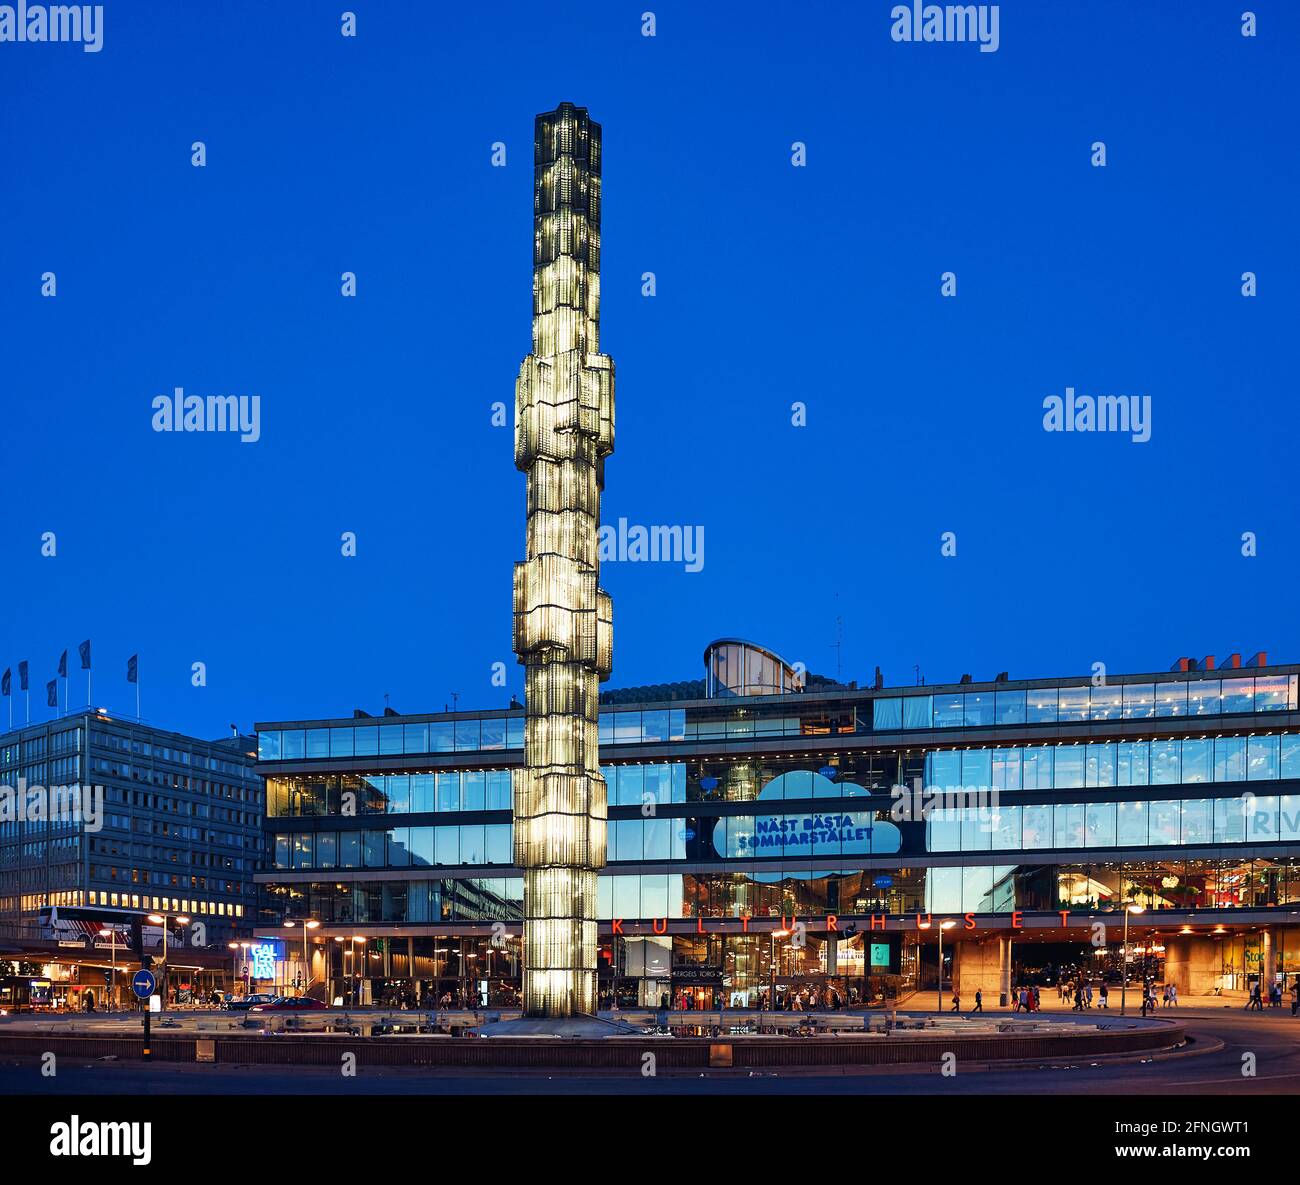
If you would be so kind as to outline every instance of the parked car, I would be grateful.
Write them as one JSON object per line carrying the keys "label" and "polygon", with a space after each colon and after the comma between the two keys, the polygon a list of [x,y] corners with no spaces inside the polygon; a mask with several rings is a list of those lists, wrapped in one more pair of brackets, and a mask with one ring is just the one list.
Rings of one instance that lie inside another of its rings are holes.
{"label": "parked car", "polygon": [[324,1010],[328,1006],[322,1001],[311,997],[300,996],[296,997],[277,997],[268,1001],[254,1005],[250,1010],[251,1012]]}
{"label": "parked car", "polygon": [[227,993],[223,998],[221,1006],[222,1010],[239,1011],[246,1011],[256,1006],[272,1002],[276,997],[268,993],[256,993],[244,996],[237,996]]}

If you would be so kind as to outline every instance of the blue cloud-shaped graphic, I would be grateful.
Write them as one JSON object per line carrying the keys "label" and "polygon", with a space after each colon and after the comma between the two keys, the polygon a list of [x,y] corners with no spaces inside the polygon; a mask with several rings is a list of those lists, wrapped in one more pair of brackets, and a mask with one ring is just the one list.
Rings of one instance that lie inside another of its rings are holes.
{"label": "blue cloud-shaped graphic", "polygon": [[866,793],[854,783],[835,783],[820,773],[809,770],[796,770],[777,776],[764,785],[757,796],[759,801],[817,798],[836,800],[833,808],[828,801],[828,810],[755,816],[738,821],[734,816],[730,833],[726,821],[720,819],[713,830],[714,849],[724,859],[767,856],[786,859],[804,854],[833,854],[815,850],[839,841],[838,855],[857,856],[897,853],[901,847],[901,832],[891,821],[875,819],[875,812],[845,810],[844,789]]}

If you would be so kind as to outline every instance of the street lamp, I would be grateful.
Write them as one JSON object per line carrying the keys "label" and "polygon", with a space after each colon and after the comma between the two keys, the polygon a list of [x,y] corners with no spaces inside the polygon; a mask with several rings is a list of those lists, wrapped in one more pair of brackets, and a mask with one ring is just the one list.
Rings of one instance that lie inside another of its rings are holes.
{"label": "street lamp", "polygon": [[[944,931],[954,928],[956,923],[950,920],[941,923],[938,929],[938,967],[937,1010],[943,1012],[942,980],[943,962],[942,937]],[[918,923],[918,929],[931,929],[931,922]]]}
{"label": "street lamp", "polygon": [[110,937],[111,947],[111,961],[112,967],[110,993],[110,1009],[116,1009],[116,953],[115,948],[116,930],[109,928],[105,928],[98,931],[98,937]]}
{"label": "street lamp", "polygon": [[231,994],[233,998],[235,985],[238,979],[239,959],[239,943],[235,941],[228,942],[228,947],[232,952],[232,977]]}
{"label": "street lamp", "polygon": [[353,972],[355,981],[353,997],[354,1006],[361,1007],[361,969],[358,962],[356,946],[359,942],[363,948],[361,954],[365,954],[364,947],[367,940],[364,936],[352,936]]}
{"label": "street lamp", "polygon": [[1127,901],[1125,905],[1123,951],[1122,961],[1123,965],[1121,999],[1121,1016],[1125,1015],[1129,959],[1128,945],[1129,921],[1129,914],[1139,914],[1145,912],[1145,906]]}
{"label": "street lamp", "polygon": [[[302,978],[302,993],[305,997],[309,979],[308,931],[320,927],[320,921],[313,919],[309,919],[302,922],[304,933],[304,941],[303,950],[304,954]],[[298,924],[295,920],[287,920],[283,923],[286,928],[292,928]]]}
{"label": "street lamp", "polygon": [[[160,994],[160,1006],[166,1008],[166,992],[168,976],[167,956],[168,946],[168,915],[153,913],[146,918],[153,924],[161,926],[163,935],[162,952],[163,990]],[[187,915],[171,915],[171,920],[175,921],[180,925],[187,925],[190,919]]]}
{"label": "street lamp", "polygon": [[775,987],[776,967],[775,942],[777,938],[784,938],[788,936],[790,931],[783,929],[772,931],[770,935],[769,967],[770,973],[769,1004],[769,1011],[774,1013],[776,1009]]}

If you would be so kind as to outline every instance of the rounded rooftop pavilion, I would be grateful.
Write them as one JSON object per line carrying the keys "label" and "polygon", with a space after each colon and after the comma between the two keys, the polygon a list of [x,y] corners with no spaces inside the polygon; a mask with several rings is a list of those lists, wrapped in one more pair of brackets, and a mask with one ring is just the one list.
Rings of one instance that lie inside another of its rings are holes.
{"label": "rounded rooftop pavilion", "polygon": [[721,638],[710,643],[703,652],[706,671],[706,697],[711,698],[742,696],[764,696],[801,691],[804,685],[803,675],[773,651],[756,643],[741,638]]}

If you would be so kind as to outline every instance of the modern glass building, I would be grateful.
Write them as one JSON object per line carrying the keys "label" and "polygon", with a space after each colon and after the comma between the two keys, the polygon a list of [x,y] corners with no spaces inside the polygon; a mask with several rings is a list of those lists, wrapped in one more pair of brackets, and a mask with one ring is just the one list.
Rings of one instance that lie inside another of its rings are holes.
{"label": "modern glass building", "polygon": [[[1268,981],[1300,973],[1300,717],[1296,666],[1180,660],[1170,672],[1118,676],[872,688],[826,684],[765,695],[772,654],[728,638],[726,656],[706,651],[707,693],[690,700],[615,692],[599,715],[600,766],[609,788],[609,864],[598,877],[601,1003],[780,1005],[794,992],[870,1002],[934,981],[942,933],[945,983],[997,1000],[1016,979],[1051,979],[1069,966],[1118,979],[1124,915],[1129,906],[1133,968],[1178,983],[1184,994],[1243,991],[1256,975]],[[285,922],[319,921],[310,932],[313,990],[344,1001],[518,1002],[522,872],[513,864],[510,772],[523,761],[524,713],[503,711],[258,724],[258,772],[267,777],[267,848],[257,932],[283,936]]]}

